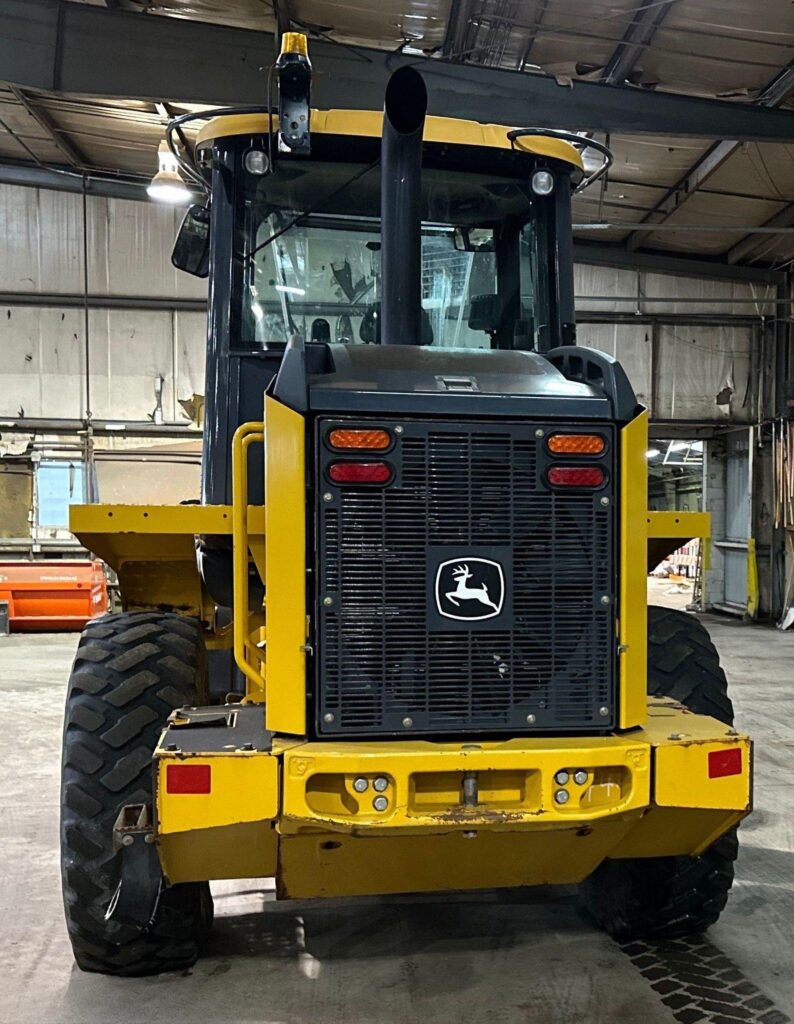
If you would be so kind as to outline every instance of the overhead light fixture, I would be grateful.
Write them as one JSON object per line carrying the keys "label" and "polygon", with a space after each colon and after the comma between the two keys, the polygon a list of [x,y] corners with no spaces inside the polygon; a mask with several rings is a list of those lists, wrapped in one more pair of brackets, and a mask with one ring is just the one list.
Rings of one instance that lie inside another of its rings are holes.
{"label": "overhead light fixture", "polygon": [[147,193],[149,197],[159,202],[175,204],[190,202],[192,196],[179,173],[177,160],[164,140],[158,147],[158,158],[159,168],[147,188]]}

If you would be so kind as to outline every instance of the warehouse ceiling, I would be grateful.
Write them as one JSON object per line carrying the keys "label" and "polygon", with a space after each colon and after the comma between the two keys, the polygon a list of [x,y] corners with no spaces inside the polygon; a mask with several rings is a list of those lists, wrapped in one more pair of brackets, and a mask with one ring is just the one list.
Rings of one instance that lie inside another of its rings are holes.
{"label": "warehouse ceiling", "polygon": [[[120,15],[133,12],[142,19],[175,18],[270,33],[290,27],[308,32],[312,39],[373,48],[442,61],[507,69],[550,78],[564,88],[577,89],[577,82],[595,82],[620,88],[604,91],[605,119],[615,93],[638,92],[706,97],[745,107],[794,109],[794,6],[790,0],[765,0],[763,7],[740,0],[443,0],[359,0],[354,4],[334,0],[82,0],[82,4]],[[616,160],[608,179],[575,199],[574,216],[581,240],[619,243],[624,248],[700,255],[729,262],[784,266],[794,259],[794,144],[620,132],[607,138]],[[106,99],[10,86],[0,87],[0,158],[143,180],[153,173],[157,149],[167,117],[198,107],[180,102],[179,95],[163,96],[161,101]],[[500,121],[499,96],[494,97],[492,121]]]}

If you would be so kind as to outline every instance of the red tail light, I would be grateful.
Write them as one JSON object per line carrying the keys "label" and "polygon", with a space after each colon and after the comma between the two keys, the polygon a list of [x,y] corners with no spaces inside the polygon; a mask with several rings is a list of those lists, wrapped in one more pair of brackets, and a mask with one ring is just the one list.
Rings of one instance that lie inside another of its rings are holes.
{"label": "red tail light", "polygon": [[211,790],[211,766],[206,764],[201,765],[185,764],[169,764],[166,768],[166,792],[170,794],[209,794]]}
{"label": "red tail light", "polygon": [[548,469],[547,480],[553,487],[597,488],[604,484],[606,478],[604,470],[598,466],[589,466],[585,467],[575,466],[555,466]]}
{"label": "red tail light", "polygon": [[708,770],[709,778],[717,778],[742,774],[742,753],[741,748],[735,747],[724,750],[716,750],[708,753]]}
{"label": "red tail light", "polygon": [[333,462],[328,471],[328,475],[333,482],[340,483],[359,483],[382,484],[388,483],[392,477],[392,470],[390,464],[383,462]]}

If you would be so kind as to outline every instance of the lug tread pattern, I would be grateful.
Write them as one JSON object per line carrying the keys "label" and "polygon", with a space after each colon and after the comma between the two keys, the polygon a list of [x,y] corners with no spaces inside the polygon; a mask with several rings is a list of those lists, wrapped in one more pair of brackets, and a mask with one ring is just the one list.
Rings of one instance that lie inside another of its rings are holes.
{"label": "lug tread pattern", "polygon": [[77,964],[84,970],[124,976],[132,976],[186,968],[194,964],[213,912],[207,884],[176,885],[163,891],[155,919],[145,931],[103,919],[118,878],[118,855],[112,848],[112,828],[122,805],[152,801],[151,756],[167,717],[174,708],[195,703],[203,682],[205,658],[198,622],[172,614],[146,612],[104,616],[86,626],[76,655],[67,697],[62,763],[61,838],[63,891],[67,925]]}
{"label": "lug tread pattern", "polygon": [[[730,829],[699,857],[661,857],[604,861],[579,888],[587,909],[613,938],[625,942],[640,940],[670,940],[701,932],[716,922],[726,904],[733,880],[738,847],[737,828]],[[648,694],[672,697],[695,713],[709,715],[730,726],[733,722],[733,709],[719,656],[704,626],[689,614],[676,610],[652,606],[648,608]]]}

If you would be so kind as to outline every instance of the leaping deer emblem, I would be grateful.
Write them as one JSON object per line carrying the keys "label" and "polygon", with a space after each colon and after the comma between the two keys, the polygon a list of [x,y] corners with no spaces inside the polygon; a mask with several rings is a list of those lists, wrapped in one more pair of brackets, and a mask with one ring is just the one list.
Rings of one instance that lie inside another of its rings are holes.
{"label": "leaping deer emblem", "polygon": [[452,569],[452,575],[456,582],[456,589],[445,594],[446,598],[457,607],[460,607],[460,600],[476,600],[498,612],[500,608],[490,598],[487,586],[484,582],[480,587],[470,587],[466,585],[472,574],[467,564],[462,564]]}

